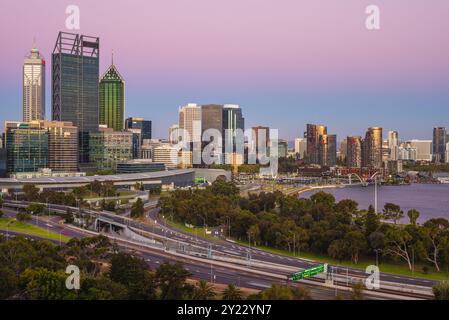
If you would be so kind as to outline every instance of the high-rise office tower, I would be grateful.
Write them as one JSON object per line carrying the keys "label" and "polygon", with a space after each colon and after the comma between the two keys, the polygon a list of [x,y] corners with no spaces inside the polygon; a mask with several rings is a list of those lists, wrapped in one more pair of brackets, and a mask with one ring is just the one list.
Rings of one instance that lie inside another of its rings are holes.
{"label": "high-rise office tower", "polygon": [[79,143],[79,163],[89,163],[89,133],[98,131],[99,119],[99,38],[76,34],[60,32],[55,45],[52,56],[52,119],[59,121],[70,121],[74,126],[78,127]]}
{"label": "high-rise office tower", "polygon": [[319,149],[320,135],[327,135],[327,127],[322,125],[307,124],[307,154],[308,162],[312,164],[320,164],[319,153]]}
{"label": "high-rise office tower", "polygon": [[340,143],[337,154],[338,157],[336,158],[342,163],[346,163],[347,155],[347,138],[344,138]]}
{"label": "high-rise office tower", "polygon": [[270,128],[268,127],[262,126],[258,126],[256,127],[252,127],[252,146],[249,146],[250,148],[249,152],[254,152],[257,156],[261,155],[265,155],[268,156],[271,154],[269,153],[271,141],[270,140]]}
{"label": "high-rise office tower", "polygon": [[125,83],[123,78],[118,71],[112,59],[112,64],[102,76],[100,80],[99,89],[99,107],[100,113],[99,120],[100,124],[106,125],[116,131],[122,131],[124,128],[125,100]]}
{"label": "high-rise office tower", "polygon": [[49,168],[56,172],[73,172],[78,170],[78,127],[73,126],[71,122],[45,121],[40,121],[39,123],[40,127],[48,131],[48,168]]}
{"label": "high-rise office tower", "polygon": [[389,156],[389,160],[395,161],[398,160],[399,156],[399,145],[398,132],[396,131],[389,131],[388,136],[388,140]]}
{"label": "high-rise office tower", "polygon": [[446,144],[446,151],[445,162],[448,163],[449,163],[449,142],[447,143]]}
{"label": "high-rise office tower", "polygon": [[127,131],[132,133],[132,145],[133,153],[132,151],[133,157],[133,159],[139,159],[141,158],[142,144],[141,133],[141,129],[128,129]]}
{"label": "high-rise office tower", "polygon": [[281,158],[286,158],[288,155],[288,141],[284,139],[278,139],[278,157]]}
{"label": "high-rise office tower", "polygon": [[125,124],[126,129],[140,129],[141,131],[141,140],[147,140],[152,139],[152,121],[150,120],[144,120],[144,118],[136,117],[131,117],[126,119]]}
{"label": "high-rise office tower", "polygon": [[201,125],[202,133],[209,129],[215,129],[222,133],[223,131],[223,105],[213,104],[207,105],[202,105],[201,110]]}
{"label": "high-rise office tower", "polygon": [[11,122],[7,121],[5,124],[5,147],[7,151],[7,159],[6,168],[8,173],[27,172],[37,172],[39,169],[48,168],[48,131],[40,126],[39,122]]}
{"label": "high-rise office tower", "polygon": [[184,106],[179,109],[179,129],[183,131],[184,133],[182,138],[185,143],[197,142],[201,142],[202,129],[201,128],[201,115],[202,117],[201,107],[196,104],[190,103]]}
{"label": "high-rise office tower", "polygon": [[305,138],[296,138],[295,141],[295,153],[300,157],[298,158],[302,159],[306,156],[307,148],[307,139]]}
{"label": "high-rise office tower", "polygon": [[435,127],[433,130],[433,161],[437,163],[443,163],[445,162],[446,142],[446,135],[447,137],[446,128],[444,127]]}
{"label": "high-rise office tower", "polygon": [[169,128],[169,142],[172,144],[176,144],[179,142],[180,134],[179,125],[177,124],[175,124],[170,127]]}
{"label": "high-rise office tower", "polygon": [[[223,152],[224,148],[223,141],[224,124],[223,119],[224,112],[223,111],[223,105],[213,104],[203,105],[201,108],[201,117],[202,143],[203,147],[208,146],[210,147],[210,151],[209,156],[214,160],[216,164],[223,163]],[[215,132],[220,134],[220,139],[216,140],[212,137],[207,137],[207,132],[205,136],[206,130],[212,130],[212,129],[217,131]]]}
{"label": "high-rise office tower", "polygon": [[362,166],[362,137],[358,136],[349,136],[351,137],[347,137],[346,159],[347,167],[354,168],[361,168]]}
{"label": "high-rise office tower", "polygon": [[[243,133],[245,128],[244,125],[244,118],[242,113],[242,109],[237,105],[225,104],[223,107],[223,117],[222,115],[223,123],[222,127],[223,129],[223,148],[225,153],[229,153],[238,152],[237,144],[239,139],[237,135],[239,130],[241,130],[241,154],[243,153],[244,141]],[[228,143],[228,145],[225,144]]]}
{"label": "high-rise office tower", "polygon": [[32,48],[29,55],[25,57],[23,67],[23,121],[28,122],[34,120],[43,120],[45,117],[45,61],[36,48]]}
{"label": "high-rise office tower", "polygon": [[322,166],[332,167],[336,165],[336,154],[337,150],[336,146],[337,144],[336,139],[336,135],[330,135],[324,134],[319,136],[319,145],[318,150],[319,160],[319,164]]}
{"label": "high-rise office tower", "polygon": [[383,164],[382,157],[383,148],[382,147],[383,142],[382,133],[382,128],[378,127],[370,127],[366,133],[365,138],[362,145],[363,149],[363,160],[362,166],[372,169],[381,169]]}

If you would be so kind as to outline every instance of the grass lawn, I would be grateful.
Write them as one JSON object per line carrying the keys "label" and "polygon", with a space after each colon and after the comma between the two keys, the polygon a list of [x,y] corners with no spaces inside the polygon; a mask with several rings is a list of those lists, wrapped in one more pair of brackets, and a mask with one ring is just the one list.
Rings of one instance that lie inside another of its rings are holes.
{"label": "grass lawn", "polygon": [[[414,273],[411,272],[406,265],[398,263],[388,262],[379,264],[380,272],[400,275],[415,278],[420,278],[432,280],[449,280],[449,272],[444,272],[438,273],[429,266],[429,274],[422,273],[422,269],[423,265],[416,264]],[[300,257],[297,253],[296,257],[308,259],[321,263],[327,263],[338,266],[347,267],[364,270],[370,265],[375,265],[375,260],[362,260],[357,264],[355,264],[350,261],[339,261],[328,257],[306,252],[301,252]],[[293,253],[286,250],[277,249],[263,246],[255,246],[259,249],[277,254],[294,257]],[[236,241],[242,245],[248,246],[248,243],[243,241]]]}
{"label": "grass lawn", "polygon": [[[59,241],[61,239],[59,234],[33,225],[25,222],[20,222],[14,219],[10,218],[0,218],[0,230],[4,230],[4,231],[8,230],[8,223],[9,225],[9,230],[15,232],[27,235],[37,236],[40,237]],[[70,240],[70,238],[63,235],[62,234],[61,241],[66,242]]]}
{"label": "grass lawn", "polygon": [[[426,274],[422,272],[423,265],[417,264],[415,266],[415,272],[412,273],[405,264],[390,262],[381,262],[378,268],[382,271],[380,272],[405,276],[413,278],[420,278],[432,280],[449,280],[449,272],[442,272],[438,273],[429,265],[429,273]],[[348,267],[356,269],[365,270],[367,266],[376,264],[375,260],[360,260],[358,264],[355,264],[350,261],[339,261],[328,257],[302,251],[300,257],[297,253],[296,257],[299,258],[309,259],[318,263],[327,263],[338,266],[344,267]],[[217,239],[211,235],[206,235],[204,228],[189,228],[182,224],[170,221],[169,219],[165,219],[165,222],[172,227],[184,232],[213,241],[217,241]],[[294,257],[294,253],[284,250],[262,246],[256,246],[255,248],[270,252],[277,254]],[[238,241],[233,239],[238,243],[244,246],[248,246],[248,243],[244,241]]]}
{"label": "grass lawn", "polygon": [[206,234],[205,229],[205,228],[200,227],[190,228],[182,224],[172,221],[168,219],[162,219],[168,225],[181,231],[187,233],[191,234],[191,235],[200,237],[205,238],[211,241],[217,241],[217,239],[211,235]]}

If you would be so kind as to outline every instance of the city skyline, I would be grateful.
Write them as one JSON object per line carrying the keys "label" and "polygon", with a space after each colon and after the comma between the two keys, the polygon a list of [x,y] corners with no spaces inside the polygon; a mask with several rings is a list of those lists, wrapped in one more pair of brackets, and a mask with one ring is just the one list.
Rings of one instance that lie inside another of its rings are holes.
{"label": "city skyline", "polygon": [[[412,301],[449,300],[449,0],[433,0],[431,6],[422,0],[224,0],[117,0],[37,1],[1,0],[0,33],[3,46],[0,52],[0,181],[0,300],[33,301],[140,301],[167,317],[219,318],[243,315],[277,319],[280,312],[291,314],[307,306],[307,301]],[[310,309],[320,314],[314,302]]]}
{"label": "city skyline", "polygon": [[[449,52],[449,47],[443,44],[436,49],[434,39],[447,39],[447,21],[441,13],[449,4],[438,0],[431,9],[416,2],[408,8],[409,15],[399,16],[402,1],[382,5],[383,27],[377,34],[368,32],[363,26],[365,4],[348,1],[345,5],[328,4],[335,19],[317,8],[322,7],[303,0],[299,5],[287,0],[285,7],[272,11],[272,0],[261,6],[260,14],[252,14],[247,24],[242,19],[249,11],[251,2],[239,5],[232,1],[226,5],[220,5],[220,14],[202,0],[187,7],[175,0],[175,6],[188,10],[180,15],[159,1],[148,3],[135,1],[125,13],[118,10],[120,2],[105,6],[79,1],[81,13],[81,28],[77,33],[100,37],[102,43],[100,73],[105,72],[109,64],[111,51],[115,50],[116,64],[127,82],[126,117],[143,117],[154,122],[154,137],[167,138],[167,128],[176,123],[178,107],[191,102],[201,104],[239,104],[244,111],[248,127],[262,125],[280,129],[280,136],[291,141],[296,137],[301,137],[307,123],[325,123],[339,139],[348,135],[361,135],[370,126],[382,126],[385,132],[398,130],[402,139],[431,139],[433,127],[449,127],[449,95],[444,88],[448,84],[449,64],[445,57]],[[21,87],[16,84],[20,81],[23,58],[30,49],[35,36],[37,47],[46,60],[50,61],[55,37],[59,31],[67,31],[64,27],[66,4],[27,4],[31,12],[50,11],[50,19],[33,31],[33,21],[23,9],[25,5],[8,2],[4,6],[24,19],[14,21],[2,16],[1,30],[18,29],[14,36],[5,33],[5,39],[14,40],[15,46],[7,47],[0,53],[4,75],[0,83],[0,102],[7,107],[0,110],[2,120],[21,120]],[[113,24],[98,25],[95,18],[100,12],[117,18],[131,15],[136,17],[120,30]],[[201,5],[211,16],[198,22],[186,14]],[[50,115],[51,93],[50,82],[51,73],[47,63],[46,82],[46,115]],[[229,17],[237,7],[236,26],[229,26],[224,18]],[[160,17],[139,21],[139,10]],[[151,44],[136,43],[133,39],[141,36]],[[395,46],[394,41],[399,36],[403,41],[401,49]],[[273,40],[279,49],[262,47]],[[416,14],[422,19],[418,25],[411,23]],[[202,29],[206,25],[216,31],[216,35]],[[204,43],[210,43],[220,50],[212,51]],[[296,18],[286,9],[298,9]],[[310,29],[311,36],[304,35],[304,27]],[[322,40],[317,42],[314,36],[318,31]],[[341,28],[332,28],[332,23],[341,23]],[[267,27],[261,22],[266,18],[270,18]],[[341,40],[340,44],[331,38],[331,34]],[[432,42],[427,36],[430,32],[433,36]],[[325,23],[319,26],[317,18]],[[179,42],[170,41],[175,36]],[[216,21],[217,14],[223,17]],[[287,41],[296,37],[298,41]],[[338,37],[349,34],[347,38]]]}

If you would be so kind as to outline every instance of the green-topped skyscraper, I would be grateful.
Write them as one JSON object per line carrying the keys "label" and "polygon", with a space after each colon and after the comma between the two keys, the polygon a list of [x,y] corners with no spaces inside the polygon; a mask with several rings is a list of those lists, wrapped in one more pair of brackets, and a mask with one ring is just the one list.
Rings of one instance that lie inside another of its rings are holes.
{"label": "green-topped skyscraper", "polygon": [[120,131],[124,130],[125,99],[125,84],[124,80],[117,70],[116,66],[114,65],[113,56],[111,65],[103,75],[100,80],[99,90],[100,92],[100,124],[107,125],[108,128],[112,128],[115,131]]}

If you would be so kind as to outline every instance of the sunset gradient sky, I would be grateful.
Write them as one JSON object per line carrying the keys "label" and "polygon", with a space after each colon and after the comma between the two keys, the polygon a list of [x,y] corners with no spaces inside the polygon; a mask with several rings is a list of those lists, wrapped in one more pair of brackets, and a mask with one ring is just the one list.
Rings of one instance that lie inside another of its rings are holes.
{"label": "sunset gradient sky", "polygon": [[[36,0],[30,1],[2,0],[0,6],[0,117],[1,121],[21,119],[21,76],[23,59],[36,37],[37,46],[47,61],[47,117],[50,117],[51,91],[51,54],[58,31],[65,31],[65,8],[71,4],[79,5],[81,12],[81,33],[100,37],[101,73],[110,65],[112,48],[115,53],[115,63],[126,81],[126,116],[142,116],[152,120],[156,137],[167,137],[168,126],[177,121],[177,107],[189,102],[204,103],[236,103],[242,106],[247,125],[267,125],[280,129],[280,137],[291,139],[302,134],[308,121],[328,124],[330,132],[338,134],[340,139],[347,135],[362,135],[368,126],[383,126],[385,130],[398,129],[402,138],[431,138],[432,126],[449,126],[449,0],[166,0],[92,0]],[[370,4],[380,5],[381,13],[381,31],[368,31],[365,27],[365,7]]]}

